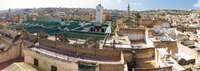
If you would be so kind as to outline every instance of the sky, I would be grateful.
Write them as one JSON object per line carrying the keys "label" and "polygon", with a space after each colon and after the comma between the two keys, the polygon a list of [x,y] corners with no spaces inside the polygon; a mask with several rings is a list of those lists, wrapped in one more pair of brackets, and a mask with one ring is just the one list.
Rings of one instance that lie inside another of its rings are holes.
{"label": "sky", "polygon": [[0,0],[0,10],[8,9],[11,8],[11,9],[18,8],[37,8],[54,7],[58,7],[75,8],[95,8],[97,4],[101,3],[104,7],[104,8],[109,9],[114,9],[125,10],[127,9],[127,5],[130,4],[131,8],[131,10],[146,10],[163,9],[179,9],[183,10],[196,9],[200,10],[200,0],[100,0],[102,1],[98,0]]}

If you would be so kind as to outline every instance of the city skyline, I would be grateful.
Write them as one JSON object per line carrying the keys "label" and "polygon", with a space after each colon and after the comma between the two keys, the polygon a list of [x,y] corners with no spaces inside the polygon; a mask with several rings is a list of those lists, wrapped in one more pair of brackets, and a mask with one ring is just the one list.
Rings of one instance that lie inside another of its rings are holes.
{"label": "city skyline", "polygon": [[[131,10],[147,10],[164,9],[177,9],[186,10],[195,9],[199,10],[200,8],[200,0],[103,0],[101,2],[105,9],[114,9],[125,10],[127,9],[127,5],[130,4],[131,8]],[[95,8],[98,3],[99,5],[100,1],[98,0],[64,0],[0,0],[0,10],[3,10],[11,8],[11,9],[26,8],[37,8],[56,7],[73,8]]]}

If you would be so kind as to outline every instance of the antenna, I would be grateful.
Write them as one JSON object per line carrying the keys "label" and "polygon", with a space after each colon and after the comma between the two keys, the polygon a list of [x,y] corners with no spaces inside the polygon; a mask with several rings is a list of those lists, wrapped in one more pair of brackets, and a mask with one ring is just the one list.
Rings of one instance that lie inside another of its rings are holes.
{"label": "antenna", "polygon": [[100,4],[102,5],[102,1],[104,0],[100,0]]}
{"label": "antenna", "polygon": [[98,0],[98,4],[102,5],[100,4],[102,4],[102,0]]}

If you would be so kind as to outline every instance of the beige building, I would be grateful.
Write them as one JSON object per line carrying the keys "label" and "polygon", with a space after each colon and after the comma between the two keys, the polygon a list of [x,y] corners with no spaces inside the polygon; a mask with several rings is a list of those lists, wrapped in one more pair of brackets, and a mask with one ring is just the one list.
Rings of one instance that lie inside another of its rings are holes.
{"label": "beige building", "polygon": [[30,65],[26,63],[21,62],[19,63],[14,63],[11,65],[2,70],[3,71],[39,71],[37,69]]}
{"label": "beige building", "polygon": [[[93,49],[85,48],[81,48],[75,51],[73,48],[63,49],[62,50],[51,47],[32,47],[34,48],[29,48],[24,50],[25,58],[25,63],[27,63],[33,65],[39,69],[39,71],[126,71],[126,67],[124,64],[123,54],[120,53],[122,52],[117,50],[113,50],[95,49],[96,53],[95,54]],[[63,51],[64,50],[66,51]]]}

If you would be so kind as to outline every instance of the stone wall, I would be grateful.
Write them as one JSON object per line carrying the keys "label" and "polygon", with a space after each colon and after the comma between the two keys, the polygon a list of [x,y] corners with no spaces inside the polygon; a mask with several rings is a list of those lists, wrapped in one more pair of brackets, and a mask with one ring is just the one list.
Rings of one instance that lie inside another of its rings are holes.
{"label": "stone wall", "polygon": [[100,64],[99,67],[99,71],[124,71],[124,65],[120,65],[106,64]]}

